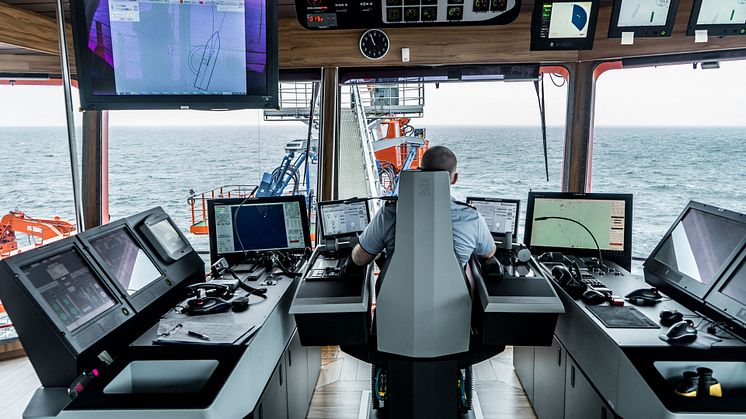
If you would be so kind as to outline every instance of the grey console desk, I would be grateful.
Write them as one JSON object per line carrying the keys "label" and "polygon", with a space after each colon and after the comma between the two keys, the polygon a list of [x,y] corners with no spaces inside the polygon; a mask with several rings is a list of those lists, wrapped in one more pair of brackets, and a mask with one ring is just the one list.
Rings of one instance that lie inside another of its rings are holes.
{"label": "grey console desk", "polygon": [[[746,417],[746,343],[721,331],[717,334],[724,339],[706,351],[672,346],[658,339],[659,334],[666,331],[668,327],[641,329],[607,328],[580,299],[576,301],[555,284],[558,293],[564,304],[566,312],[559,317],[552,345],[548,347],[514,347],[514,366],[539,419],[660,418],[723,418]],[[684,370],[692,370],[698,366],[711,367],[723,386],[724,399],[705,401],[674,395],[673,388]],[[620,274],[598,277],[617,296],[623,296],[636,289],[649,287],[640,276],[630,274],[616,265],[612,265]],[[635,307],[646,317],[659,325],[659,313],[665,309],[676,309],[686,315],[692,313],[675,301],[665,298],[655,306]]]}
{"label": "grey console desk", "polygon": [[[94,386],[73,401],[68,397],[66,388],[38,388],[24,414],[24,418],[211,418],[300,419],[305,417],[313,393],[320,368],[320,347],[301,347],[294,319],[288,312],[299,280],[292,280],[283,276],[275,276],[276,285],[267,286],[267,299],[253,297],[249,310],[241,313],[231,313],[237,322],[256,323],[258,329],[244,344],[225,347],[201,345],[153,345],[157,332],[157,324],[130,345],[132,356],[120,362],[116,361],[110,366],[113,370],[109,375],[120,375],[133,361],[148,362],[159,371],[143,380],[155,380],[144,387],[158,389],[159,395],[143,391],[138,393],[136,370],[132,368],[132,392],[128,394],[106,395]],[[211,377],[203,390],[194,394],[163,394],[163,387],[179,385],[180,373],[193,368],[196,362],[215,359],[227,365],[216,369],[212,376],[219,375],[217,383],[211,383]],[[188,316],[172,313],[164,317],[188,320]],[[101,376],[103,388],[113,378]],[[251,284],[257,286],[266,278]],[[198,399],[207,397],[202,404]]]}

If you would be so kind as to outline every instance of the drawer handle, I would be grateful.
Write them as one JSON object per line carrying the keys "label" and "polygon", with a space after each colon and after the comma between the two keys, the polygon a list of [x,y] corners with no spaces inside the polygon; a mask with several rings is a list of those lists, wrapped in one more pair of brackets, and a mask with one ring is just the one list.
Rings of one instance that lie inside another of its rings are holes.
{"label": "drawer handle", "polygon": [[559,366],[563,365],[561,364],[562,356],[562,352],[561,348],[558,348],[558,355],[557,362],[558,366]]}
{"label": "drawer handle", "polygon": [[292,366],[292,350],[288,349],[288,363],[291,368]]}
{"label": "drawer handle", "polygon": [[573,365],[571,368],[571,387],[575,388],[575,368]]}
{"label": "drawer handle", "polygon": [[283,384],[283,377],[282,379],[283,374],[282,365],[279,365],[279,383],[281,387]]}

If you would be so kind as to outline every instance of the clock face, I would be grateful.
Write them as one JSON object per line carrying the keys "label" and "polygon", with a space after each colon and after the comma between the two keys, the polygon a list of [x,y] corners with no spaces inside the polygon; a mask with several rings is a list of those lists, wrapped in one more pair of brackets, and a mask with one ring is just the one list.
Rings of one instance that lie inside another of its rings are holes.
{"label": "clock face", "polygon": [[388,53],[390,45],[388,36],[382,31],[378,29],[372,29],[367,31],[361,36],[359,45],[361,53],[367,58],[373,60],[377,60],[383,58]]}

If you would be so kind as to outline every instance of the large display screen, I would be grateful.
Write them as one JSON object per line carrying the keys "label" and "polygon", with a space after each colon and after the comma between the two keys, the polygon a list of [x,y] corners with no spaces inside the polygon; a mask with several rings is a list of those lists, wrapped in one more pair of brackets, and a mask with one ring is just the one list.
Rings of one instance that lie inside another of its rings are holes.
{"label": "large display screen", "polygon": [[619,27],[663,26],[666,24],[668,17],[671,4],[671,0],[658,0],[654,1],[646,0],[621,0],[619,16],[617,23]]}
{"label": "large display screen", "polygon": [[108,270],[130,295],[135,293],[162,276],[160,272],[139,245],[125,228],[121,228],[91,240],[91,244],[96,253],[104,262]]}
{"label": "large display screen", "polygon": [[[625,219],[626,204],[625,200],[567,199],[557,198],[536,198],[534,202],[530,242],[531,246],[558,248],[589,249],[597,250],[592,235],[577,223],[580,223],[588,229],[596,239],[601,250],[616,251],[623,251],[625,247],[625,224],[629,221]],[[566,220],[562,218],[570,219],[576,222]]]}
{"label": "large display screen", "polygon": [[709,286],[718,278],[714,277],[724,266],[738,246],[746,236],[746,225],[738,221],[695,209],[691,207],[680,220],[651,257],[653,259],[682,274],[698,282]]}
{"label": "large display screen", "polygon": [[302,219],[303,214],[298,202],[257,203],[249,202],[244,204],[214,206],[215,238],[218,254],[241,253],[251,251],[283,250],[290,249],[303,249],[311,244],[306,243]]}
{"label": "large display screen", "polygon": [[243,108],[276,106],[277,77],[276,28],[276,2],[261,0],[83,0],[73,2],[76,49],[83,107],[91,109],[158,108]]}
{"label": "large display screen", "polygon": [[320,203],[319,208],[323,230],[324,237],[334,237],[345,236],[363,232],[363,231],[370,221],[369,213],[366,201],[354,201],[356,202]]}
{"label": "large display screen", "polygon": [[86,262],[76,249],[72,248],[65,251],[22,268],[23,272],[54,314],[64,325],[70,331],[74,331],[115,305],[115,300],[107,289],[101,285],[100,279]]}
{"label": "large display screen", "polygon": [[702,0],[697,19],[697,25],[721,25],[742,24],[746,24],[746,1],[742,0]]}

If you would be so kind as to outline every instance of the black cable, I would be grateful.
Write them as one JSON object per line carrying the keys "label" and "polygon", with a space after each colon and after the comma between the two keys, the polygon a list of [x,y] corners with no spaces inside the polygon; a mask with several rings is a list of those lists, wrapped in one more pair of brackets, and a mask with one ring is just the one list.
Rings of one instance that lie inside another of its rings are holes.
{"label": "black cable", "polygon": [[544,88],[543,77],[540,82],[539,80],[534,81],[535,90],[536,90],[541,122],[543,145],[544,157],[545,163],[546,179],[547,183],[550,180],[549,175],[548,154],[547,137],[546,122],[545,109]]}
{"label": "black cable", "polygon": [[578,221],[570,218],[555,216],[548,216],[544,217],[538,217],[533,221],[543,221],[551,219],[563,220],[572,222],[580,226],[587,231],[593,240],[596,247],[599,255],[599,259],[601,266],[605,266],[602,257],[602,253],[594,234],[584,225]]}
{"label": "black cable", "polygon": [[[553,84],[557,87],[564,87],[566,83],[567,82],[565,78],[560,74],[549,73],[550,79]],[[554,79],[555,76],[560,78],[562,79],[562,83],[561,84],[557,84]]]}

